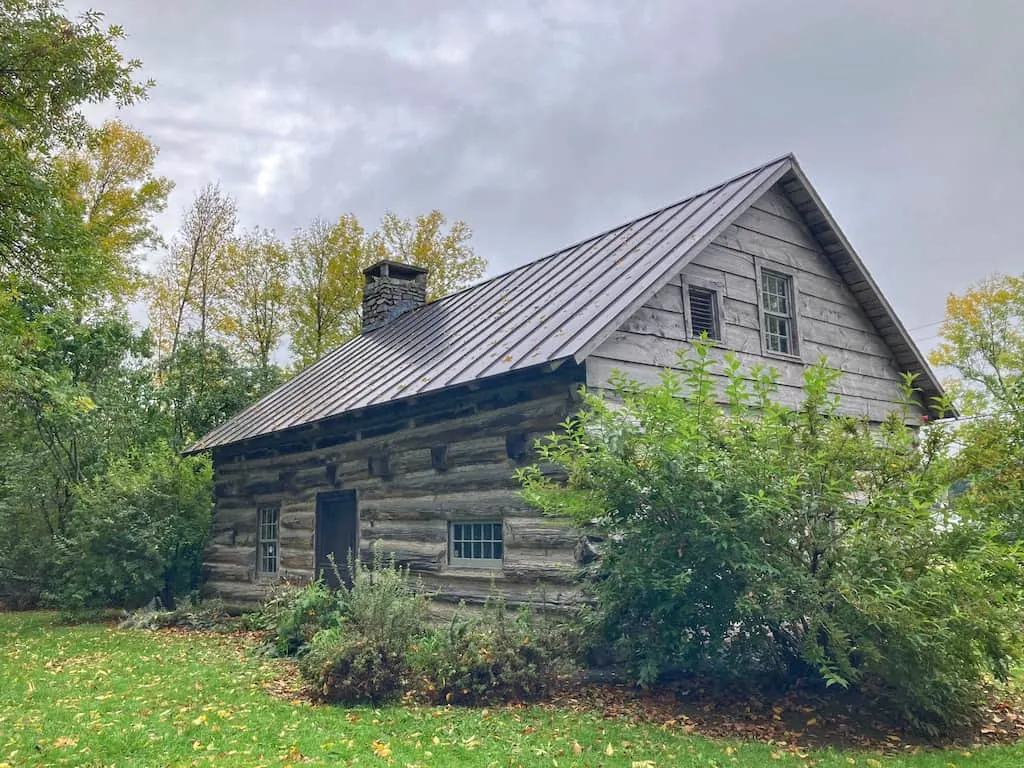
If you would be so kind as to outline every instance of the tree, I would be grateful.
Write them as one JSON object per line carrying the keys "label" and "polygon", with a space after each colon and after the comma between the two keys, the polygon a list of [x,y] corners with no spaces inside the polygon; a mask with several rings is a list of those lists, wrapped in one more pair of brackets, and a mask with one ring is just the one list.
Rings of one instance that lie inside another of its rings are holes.
{"label": "tree", "polygon": [[288,252],[284,245],[273,233],[258,228],[242,235],[228,246],[226,257],[226,276],[222,299],[217,305],[217,328],[264,376],[270,368],[272,356],[283,338],[285,331],[283,318],[288,276]]}
{"label": "tree", "polygon": [[137,60],[126,60],[117,47],[125,35],[120,26],[101,27],[102,13],[88,11],[75,18],[66,17],[61,0],[9,0],[0,7],[0,70],[3,74],[5,86],[0,94],[0,125],[8,138],[15,137],[22,144],[41,150],[51,149],[54,144],[76,144],[88,133],[88,123],[80,108],[82,104],[113,100],[120,106],[127,106],[144,97],[151,82],[139,84],[131,76],[142,64]]}
{"label": "tree", "polygon": [[208,184],[197,193],[188,209],[165,257],[158,267],[149,292],[151,321],[162,349],[174,356],[181,335],[194,324],[201,342],[206,342],[216,302],[221,298],[227,279],[227,248],[234,233],[237,220],[237,206],[235,200],[222,192],[218,184]]}
{"label": "tree", "polygon": [[854,686],[889,703],[919,728],[930,730],[958,725],[976,716],[990,675],[1004,680],[1021,651],[1020,557],[990,526],[974,524],[963,507],[946,502],[945,431],[939,426],[921,437],[903,423],[907,414],[898,412],[877,429],[838,413],[838,399],[828,391],[838,373],[822,363],[806,370],[804,401],[796,412],[773,402],[775,383],[763,370],[752,370],[753,392],[736,357],[726,357],[728,409],[717,404],[708,346],[698,343],[694,356],[681,359],[682,379],[667,371],[660,386],[649,388],[618,377],[612,402],[587,393],[583,412],[564,431],[539,443],[539,464],[521,473],[526,499],[547,513],[567,516],[603,539],[595,587],[602,637],[645,685],[670,674],[704,675],[745,685],[816,680],[823,685]]}
{"label": "tree", "polygon": [[996,275],[969,288],[961,297],[951,293],[947,300],[947,317],[941,329],[942,341],[931,356],[933,364],[952,367],[960,377],[948,383],[965,420],[956,428],[957,446],[952,476],[964,493],[963,504],[970,507],[974,514],[1001,521],[1013,538],[1024,542],[1024,277]]}
{"label": "tree", "polygon": [[293,271],[293,284],[288,296],[288,314],[292,353],[297,356],[300,367],[316,361],[326,352],[358,332],[362,271],[370,262],[365,248],[366,234],[354,215],[344,214],[333,224],[317,218],[307,227],[297,231],[291,242],[289,257]]}
{"label": "tree", "polygon": [[161,384],[158,394],[173,420],[174,447],[183,448],[224,422],[281,382],[283,377],[279,369],[274,366],[262,371],[239,362],[225,345],[212,340],[202,341],[195,330],[182,335],[174,355],[161,361],[159,377]]}
{"label": "tree", "polygon": [[208,457],[182,458],[164,442],[156,442],[144,451],[133,451],[112,458],[102,474],[79,486],[73,524],[56,541],[56,566],[61,575],[53,589],[57,604],[67,613],[94,611],[113,606],[130,609],[147,604],[159,593],[162,605],[169,610],[175,608],[175,596],[198,588],[202,551],[210,525],[212,506],[212,467]]}
{"label": "tree", "polygon": [[[122,107],[144,97],[149,84],[133,80],[140,62],[126,60],[117,48],[125,33],[117,26],[101,28],[101,15],[91,11],[71,19],[57,0],[9,0],[0,5],[0,597],[28,605],[46,595],[80,608],[92,600],[79,586],[111,600],[139,568],[154,578],[130,600],[147,599],[160,587],[166,597],[198,576],[195,554],[207,517],[211,478],[202,461],[182,461],[167,445],[172,429],[149,360],[149,334],[138,334],[120,307],[126,298],[124,276],[136,249],[154,241],[151,217],[163,207],[170,183],[152,173],[155,148],[140,135],[115,122],[93,131],[82,112],[82,105],[112,100]],[[107,545],[130,530],[138,536],[113,549]],[[134,557],[130,551],[139,541],[145,545],[144,557]],[[185,541],[191,554],[177,549]]]}
{"label": "tree", "polygon": [[291,243],[290,256],[294,271],[293,287],[289,294],[289,329],[292,341],[291,347],[301,367],[315,361],[327,351],[359,332],[363,282],[362,270],[379,260],[388,259],[429,268],[428,298],[433,299],[464,287],[479,279],[486,268],[486,261],[475,254],[469,243],[471,231],[464,222],[457,221],[445,232],[446,218],[437,210],[411,221],[402,219],[392,212],[386,213],[377,231],[367,234],[354,215],[346,214],[333,224],[318,220],[297,232]]}
{"label": "tree", "polygon": [[949,294],[946,304],[946,318],[941,328],[942,341],[930,357],[935,365],[954,367],[962,380],[961,384],[953,383],[963,412],[972,415],[995,411],[1014,413],[1024,411],[1024,291],[1024,277],[996,275],[971,287],[961,296]]}
{"label": "tree", "polygon": [[80,487],[105,471],[108,459],[170,435],[167,417],[159,408],[151,371],[146,364],[149,346],[147,336],[135,333],[126,315],[104,311],[83,319],[75,310],[51,308],[30,316],[28,340],[9,363],[5,395],[0,401],[0,473],[5,479],[0,488],[0,589],[11,583],[21,594],[38,595],[51,586],[49,578],[58,572],[53,568],[53,542],[70,533]]}
{"label": "tree", "polygon": [[88,125],[80,106],[112,99],[123,107],[144,97],[149,83],[138,83],[132,78],[140,62],[124,59],[117,46],[124,34],[120,27],[101,28],[101,14],[89,11],[76,18],[66,16],[58,0],[13,0],[0,6],[0,164],[0,307],[10,309],[11,297],[42,291],[65,301],[104,292],[119,266],[87,233],[78,208],[60,191],[53,174],[52,162],[55,152],[80,146],[88,134]]}
{"label": "tree", "polygon": [[486,260],[476,255],[469,243],[473,233],[465,222],[457,221],[445,232],[446,218],[436,209],[427,214],[416,217],[415,222],[402,219],[390,211],[385,214],[378,229],[370,238],[369,249],[373,255],[372,261],[387,259],[429,268],[428,300],[432,300],[468,286],[482,277],[487,265]]}
{"label": "tree", "polygon": [[120,261],[126,274],[134,269],[134,258],[141,247],[155,247],[161,243],[160,235],[151,219],[165,209],[173,184],[168,178],[155,175],[154,168],[158,148],[141,133],[118,121],[110,121],[90,132],[83,146],[70,149],[58,156],[55,163],[55,175],[71,205],[78,209],[89,234],[96,238],[101,250]]}

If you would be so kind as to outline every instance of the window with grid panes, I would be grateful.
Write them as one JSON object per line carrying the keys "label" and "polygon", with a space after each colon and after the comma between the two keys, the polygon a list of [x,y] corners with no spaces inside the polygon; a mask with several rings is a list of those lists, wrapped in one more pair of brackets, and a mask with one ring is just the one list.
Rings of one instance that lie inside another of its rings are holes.
{"label": "window with grid panes", "polygon": [[792,286],[791,277],[783,274],[762,270],[761,274],[762,308],[763,312],[765,345],[768,351],[791,355],[796,354],[795,343]]}
{"label": "window with grid panes", "polygon": [[449,558],[451,563],[488,566],[499,566],[503,557],[503,527],[501,522],[450,522],[449,527]]}
{"label": "window with grid panes", "polygon": [[276,574],[278,570],[278,547],[279,507],[273,506],[258,507],[257,521],[258,535],[257,566],[259,574]]}

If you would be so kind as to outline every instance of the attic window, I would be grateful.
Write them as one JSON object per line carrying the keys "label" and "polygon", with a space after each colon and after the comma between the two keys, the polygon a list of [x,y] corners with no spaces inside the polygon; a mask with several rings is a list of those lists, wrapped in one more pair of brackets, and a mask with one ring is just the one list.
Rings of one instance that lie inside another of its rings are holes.
{"label": "attic window", "polygon": [[795,315],[793,301],[793,279],[788,275],[763,269],[760,273],[761,281],[761,306],[763,314],[763,326],[765,348],[769,352],[787,355],[796,355]]}
{"label": "attic window", "polygon": [[716,291],[691,285],[688,289],[690,330],[693,337],[699,337],[706,333],[709,339],[721,340]]}

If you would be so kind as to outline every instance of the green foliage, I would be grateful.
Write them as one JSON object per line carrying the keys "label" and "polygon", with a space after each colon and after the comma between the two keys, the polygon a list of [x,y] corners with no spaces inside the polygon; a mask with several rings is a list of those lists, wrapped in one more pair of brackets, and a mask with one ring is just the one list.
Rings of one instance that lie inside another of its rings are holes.
{"label": "green foliage", "polygon": [[375,548],[371,568],[355,563],[350,567],[353,583],[333,595],[318,581],[282,600],[277,598],[276,646],[279,653],[298,653],[300,672],[325,701],[377,703],[396,696],[407,687],[430,701],[467,704],[513,700],[533,700],[546,695],[557,674],[568,667],[565,634],[554,622],[542,622],[526,609],[510,615],[500,600],[489,602],[480,615],[468,617],[460,613],[444,628],[426,628],[427,596],[410,584],[408,571],[385,559],[379,547]]}
{"label": "green foliage", "polygon": [[419,765],[476,768],[507,764],[576,766],[706,768],[714,764],[739,768],[778,768],[815,763],[816,768],[946,768],[951,764],[973,768],[1011,768],[1024,764],[1024,743],[964,749],[898,749],[896,755],[855,747],[798,749],[791,738],[786,748],[742,737],[752,724],[745,716],[731,739],[707,738],[688,726],[665,724],[646,709],[633,709],[634,716],[610,716],[604,707],[581,702],[560,706],[471,708],[407,706],[365,707],[314,707],[297,695],[273,695],[271,691],[294,691],[290,663],[263,659],[245,639],[169,632],[113,631],[104,624],[58,625],[48,613],[0,613],[0,720],[5,728],[2,760],[15,765],[112,765],[157,768],[212,761],[219,768],[250,768],[255,765],[385,765],[389,759],[396,766]]}
{"label": "green foliage", "polygon": [[952,468],[952,476],[963,496],[959,506],[971,509],[974,515],[998,521],[1004,525],[1008,536],[1018,541],[1024,541],[1024,275],[1016,277],[995,275],[969,288],[960,296],[951,293],[946,302],[947,317],[941,328],[942,341],[931,356],[935,364],[953,367],[959,377],[947,384],[966,420],[955,428],[957,448]]}
{"label": "green foliage", "polygon": [[125,34],[119,26],[101,27],[102,14],[90,10],[76,18],[66,17],[61,0],[9,0],[0,10],[0,65],[8,84],[0,98],[0,124],[27,142],[43,148],[54,142],[66,143],[82,138],[87,131],[87,123],[81,111],[81,105],[113,99],[120,106],[128,105],[145,96],[146,86],[132,82],[132,73],[140,67],[139,61],[124,59],[117,46]]}
{"label": "green foliage", "polygon": [[53,599],[63,610],[73,613],[114,606],[133,608],[143,605],[159,594],[165,607],[174,608],[174,594],[197,588],[202,549],[208,531],[212,506],[211,488],[212,470],[208,457],[181,458],[165,444],[156,444],[144,454],[132,454],[112,460],[106,472],[78,487],[73,519],[64,534],[56,538],[56,567],[61,576],[53,588]]}
{"label": "green foliage", "polygon": [[299,669],[304,678],[313,685],[319,697],[328,702],[357,703],[380,703],[397,696],[402,691],[402,679],[406,671],[407,657],[403,641],[378,643],[343,626],[322,630],[315,636],[307,652],[299,659]]}
{"label": "green foliage", "polygon": [[353,583],[338,590],[339,608],[343,622],[352,630],[377,645],[391,649],[404,648],[412,637],[419,635],[423,628],[429,599],[420,586],[411,582],[408,568],[397,566],[393,555],[387,557],[379,543],[374,543],[370,564],[364,564],[357,560],[349,565]]}
{"label": "green foliage", "polygon": [[547,471],[554,465],[568,477],[563,485],[538,465],[521,472],[525,498],[548,513],[564,515],[604,536],[597,592],[603,637],[642,685],[671,674],[694,674],[741,682],[784,682],[810,676],[827,685],[855,686],[877,693],[922,729],[943,727],[971,717],[989,675],[1003,679],[1020,651],[1019,553],[1001,542],[994,528],[973,523],[963,510],[945,504],[944,432],[935,428],[922,440],[903,423],[909,414],[897,413],[877,428],[841,415],[830,388],[837,374],[822,363],[806,370],[804,403],[796,411],[773,403],[773,376],[759,367],[744,373],[735,357],[724,356],[725,387],[716,394],[711,348],[697,343],[693,356],[680,358],[681,377],[666,371],[660,386],[648,388],[621,378],[615,382],[615,402],[587,394],[584,412],[540,445],[540,460]]}
{"label": "green foliage", "polygon": [[340,615],[337,597],[320,579],[301,587],[291,587],[264,604],[261,614],[272,622],[270,628],[273,633],[271,644],[275,653],[281,656],[293,656],[306,649],[316,634],[321,630],[338,626]]}
{"label": "green foliage", "polygon": [[511,615],[501,601],[490,601],[479,615],[456,614],[447,625],[433,630],[415,645],[412,655],[413,685],[427,700],[432,702],[474,705],[505,701],[528,701],[540,699],[547,695],[558,676],[569,668],[569,659],[561,642],[562,629],[553,622],[543,622],[525,607]]}
{"label": "green foliage", "polygon": [[296,233],[288,248],[293,280],[287,296],[289,329],[292,351],[300,368],[317,360],[326,352],[360,331],[363,281],[362,270],[379,260],[386,259],[429,268],[428,299],[434,299],[465,287],[482,277],[486,268],[486,260],[475,254],[470,243],[472,233],[466,222],[456,221],[449,226],[444,215],[435,210],[414,220],[402,219],[392,212],[386,212],[376,232],[367,233],[353,214],[343,214],[334,223],[318,219]]}
{"label": "green foliage", "polygon": [[292,272],[292,279],[287,296],[288,329],[291,349],[299,367],[310,364],[360,330],[361,270],[371,265],[365,247],[366,233],[355,215],[345,214],[332,223],[317,218],[308,226],[297,230],[289,246],[289,260]]}
{"label": "green foliage", "polygon": [[216,319],[217,331],[232,343],[248,362],[259,371],[267,371],[272,367],[271,358],[285,334],[284,313],[288,274],[288,251],[274,233],[257,228],[243,234],[228,245],[226,259],[228,272]]}
{"label": "green foliage", "polygon": [[7,359],[0,382],[6,396],[0,399],[0,528],[0,597],[9,589],[23,601],[32,602],[48,589],[57,575],[54,568],[54,540],[66,534],[73,518],[78,486],[106,472],[111,458],[139,446],[144,446],[166,434],[165,421],[156,404],[150,374],[145,365],[147,338],[135,334],[126,317],[113,313],[99,313],[85,320],[68,311],[26,306],[25,322],[17,352]]}
{"label": "green foliage", "polygon": [[[11,288],[15,296],[44,291],[53,297],[74,298],[104,293],[108,281],[117,278],[119,264],[87,230],[79,209],[70,201],[52,175],[53,155],[62,149],[79,146],[90,133],[81,106],[111,100],[124,106],[144,97],[148,84],[137,84],[132,78],[140,63],[124,59],[117,46],[125,34],[119,26],[101,27],[101,15],[91,10],[75,18],[67,16],[58,0],[13,0],[0,6],[0,68],[5,83],[0,92],[0,237],[0,285]],[[0,313],[3,309],[4,290],[0,288]]]}
{"label": "green foliage", "polygon": [[174,422],[174,435],[178,445],[184,448],[240,411],[284,380],[280,369],[272,365],[265,369],[248,366],[235,359],[228,347],[211,341],[203,342],[196,332],[189,332],[181,337],[174,355],[161,363],[163,379],[159,394]]}
{"label": "green foliage", "polygon": [[100,13],[89,11],[72,18],[56,0],[13,0],[0,7],[0,246],[0,599],[27,607],[49,592],[68,610],[95,609],[106,601],[138,605],[160,591],[169,603],[174,589],[194,586],[198,555],[209,512],[210,472],[206,461],[181,463],[163,441],[171,436],[148,362],[149,334],[137,334],[121,309],[131,297],[135,249],[157,240],[151,217],[162,209],[171,183],[151,173],[157,149],[141,135],[117,122],[90,129],[83,112],[84,105],[112,101],[122,107],[144,97],[148,85],[133,80],[139,62],[125,59],[117,48],[125,33],[117,26],[103,26]]}
{"label": "green foliage", "polygon": [[54,182],[84,225],[90,237],[95,238],[101,251],[123,263],[125,275],[112,275],[111,289],[118,294],[130,295],[133,289],[135,258],[139,249],[156,247],[163,241],[152,219],[166,208],[167,198],[174,186],[169,179],[153,174],[159,150],[146,136],[118,120],[111,120],[89,131],[82,147],[69,148],[55,158],[53,172]]}
{"label": "green foliage", "polygon": [[408,570],[398,567],[393,560],[386,560],[380,547],[375,546],[370,568],[357,561],[351,564],[352,584],[337,591],[338,624],[318,632],[300,659],[300,671],[326,701],[358,702],[362,701],[377,702],[385,700],[400,692],[403,678],[407,672],[410,643],[423,632],[428,598],[410,587]]}

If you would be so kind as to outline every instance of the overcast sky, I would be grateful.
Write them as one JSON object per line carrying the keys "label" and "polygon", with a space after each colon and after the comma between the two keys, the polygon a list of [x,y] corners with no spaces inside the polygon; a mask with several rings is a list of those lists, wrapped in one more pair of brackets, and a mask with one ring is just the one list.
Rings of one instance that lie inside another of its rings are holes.
{"label": "overcast sky", "polygon": [[703,188],[792,150],[907,326],[927,349],[942,315],[945,295],[995,271],[1024,272],[1024,45],[1024,1],[752,0],[629,2],[622,0],[319,1],[311,0],[97,0],[96,4],[71,1],[72,11],[94,6],[130,35],[124,48],[157,83],[148,101],[121,115],[162,147],[158,170],[178,183],[163,223],[171,231],[197,187],[216,179],[239,200],[242,222],[273,227],[284,237],[313,217],[354,212],[369,226],[389,207],[407,217],[435,208],[471,224],[476,248],[496,274]]}

